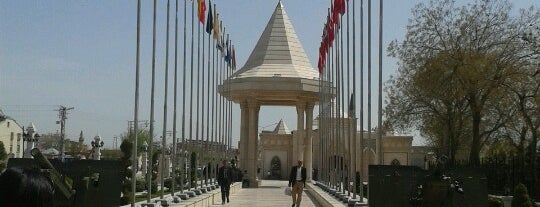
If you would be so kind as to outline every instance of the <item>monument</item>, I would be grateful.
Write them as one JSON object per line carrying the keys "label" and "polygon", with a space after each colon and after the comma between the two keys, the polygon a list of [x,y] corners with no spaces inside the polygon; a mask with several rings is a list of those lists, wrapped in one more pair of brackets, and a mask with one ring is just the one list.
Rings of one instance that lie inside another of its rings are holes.
{"label": "monument", "polygon": [[319,91],[319,74],[312,66],[304,50],[284,9],[283,2],[279,1],[267,25],[245,65],[225,80],[223,84],[218,86],[219,94],[240,105],[241,111],[240,138],[239,145],[240,155],[239,168],[248,172],[251,187],[257,187],[256,177],[257,173],[258,122],[260,107],[265,105],[278,106],[295,106],[297,113],[297,131],[299,139],[294,139],[293,160],[303,160],[308,173],[307,178],[311,181],[312,163],[312,139],[313,111],[314,105],[318,103]]}

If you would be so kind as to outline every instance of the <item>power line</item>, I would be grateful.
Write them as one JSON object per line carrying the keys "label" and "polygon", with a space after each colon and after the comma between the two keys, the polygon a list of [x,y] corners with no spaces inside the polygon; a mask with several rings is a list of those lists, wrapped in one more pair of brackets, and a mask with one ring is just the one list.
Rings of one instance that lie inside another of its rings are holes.
{"label": "power line", "polygon": [[64,146],[65,132],[65,121],[67,118],[68,111],[74,109],[74,107],[71,107],[59,106],[59,108],[57,111],[59,112],[58,116],[60,120],[56,122],[60,124],[61,124],[61,138],[60,142],[61,154],[61,161],[64,162],[65,150]]}

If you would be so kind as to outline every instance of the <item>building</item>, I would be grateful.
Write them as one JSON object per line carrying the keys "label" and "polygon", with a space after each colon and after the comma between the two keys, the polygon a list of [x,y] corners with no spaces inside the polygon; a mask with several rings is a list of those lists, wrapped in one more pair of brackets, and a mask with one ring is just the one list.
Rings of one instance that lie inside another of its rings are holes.
{"label": "building", "polygon": [[23,141],[22,137],[23,131],[23,127],[19,124],[12,118],[3,113],[0,109],[0,141],[3,142],[8,157],[12,157],[19,158],[23,157]]}
{"label": "building", "polygon": [[[262,170],[259,176],[265,179],[287,179],[288,174],[292,166],[296,165],[296,160],[293,160],[295,148],[302,147],[302,143],[297,135],[296,130],[290,131],[284,121],[280,120],[274,130],[270,131],[263,131],[259,134],[260,138],[260,142],[259,150],[260,158],[258,166]],[[413,136],[407,136],[395,135],[392,133],[387,133],[382,136],[382,163],[385,165],[412,165],[425,168],[426,157],[430,150],[428,147],[420,146],[412,146]],[[320,135],[325,133],[314,125],[313,138],[313,168],[315,172],[321,165],[325,155],[331,155],[339,160],[336,166],[342,166],[347,170],[351,159],[348,156],[351,149],[361,149],[360,142],[356,143],[356,147],[346,139],[327,141],[323,143],[325,147],[321,147],[321,142]],[[376,164],[377,154],[374,149],[376,141],[377,133],[373,131],[368,139],[368,132],[364,131],[363,138],[365,146],[362,147],[363,157],[363,167],[361,160],[357,159],[358,170],[362,170],[364,175],[367,175],[368,164]],[[342,134],[349,134],[348,119],[349,118],[342,118],[343,127],[339,127]],[[360,138],[360,131],[356,131],[356,137]],[[360,158],[359,153],[356,157]],[[368,143],[371,148],[367,147]]]}

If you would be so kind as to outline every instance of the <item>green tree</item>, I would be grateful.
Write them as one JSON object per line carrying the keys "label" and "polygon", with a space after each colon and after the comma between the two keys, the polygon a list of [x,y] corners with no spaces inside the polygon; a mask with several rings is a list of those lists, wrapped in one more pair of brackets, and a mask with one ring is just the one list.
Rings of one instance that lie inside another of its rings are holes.
{"label": "green tree", "polygon": [[[148,130],[139,130],[139,132],[137,135],[137,156],[140,156],[142,152],[142,146],[146,141],[148,145],[150,136]],[[127,139],[133,141],[135,137],[135,135],[133,132],[129,131],[130,132],[125,132],[119,136],[123,140]]]}
{"label": "green tree", "polygon": [[131,187],[132,183],[131,184],[132,176],[132,160],[131,162],[132,157],[132,153],[133,143],[128,139],[124,139],[121,144],[120,147],[122,154],[121,160],[124,167],[125,167],[125,171],[124,178],[122,186],[122,193],[123,195],[121,199],[121,205],[125,205],[132,201],[131,193],[132,191]]}
{"label": "green tree", "polygon": [[524,185],[520,183],[515,187],[512,202],[512,207],[533,207],[532,201],[531,200],[528,194],[527,189]]}
{"label": "green tree", "polygon": [[6,153],[4,145],[2,141],[0,141],[0,172],[4,172],[2,171],[6,168],[7,162],[7,153]]}
{"label": "green tree", "polygon": [[530,58],[522,55],[525,49],[522,43],[520,32],[532,22],[538,22],[540,16],[534,13],[535,9],[522,10],[517,18],[509,15],[511,7],[510,2],[503,0],[479,0],[470,5],[460,6],[450,0],[442,1],[430,1],[429,5],[419,4],[413,10],[413,16],[409,23],[405,40],[401,42],[393,41],[388,48],[391,55],[398,58],[400,66],[397,77],[391,77],[387,90],[389,99],[386,109],[388,118],[392,119],[392,125],[406,129],[416,125],[423,133],[435,135],[436,143],[443,152],[451,154],[453,143],[467,144],[469,151],[469,161],[474,164],[478,164],[480,160],[480,153],[483,148],[508,121],[504,107],[499,106],[506,95],[503,90],[504,86],[520,80],[516,74]]}

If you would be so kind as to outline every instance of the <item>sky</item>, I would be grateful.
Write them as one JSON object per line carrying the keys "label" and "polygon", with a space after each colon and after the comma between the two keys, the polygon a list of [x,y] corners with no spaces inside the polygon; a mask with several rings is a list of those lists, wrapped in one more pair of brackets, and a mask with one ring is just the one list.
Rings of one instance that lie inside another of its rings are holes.
{"label": "sky", "polygon": [[[27,0],[12,1],[0,0],[0,109],[26,127],[32,121],[40,133],[53,133],[61,130],[57,122],[59,105],[75,108],[69,112],[66,127],[66,138],[77,139],[82,130],[87,144],[98,134],[103,138],[106,148],[113,148],[113,138],[127,131],[128,121],[134,119],[135,63],[137,2],[132,0],[99,1],[85,0],[51,0],[47,1]],[[238,68],[242,67],[249,56],[274,10],[278,0],[214,0],[220,17],[235,47]],[[318,49],[323,26],[330,0],[283,0],[284,7],[313,66],[317,67]],[[383,15],[383,83],[397,71],[397,60],[387,56],[385,49],[391,40],[403,40],[411,10],[421,0],[386,0]],[[152,57],[152,17],[153,1],[143,0],[141,16],[141,43],[139,120],[150,120],[151,63]],[[159,0],[157,11],[155,124],[156,137],[161,136],[163,130],[166,17],[166,1]],[[294,107],[274,107],[262,106],[260,112],[259,130],[271,130],[280,119],[284,120],[291,130],[296,128],[296,112]],[[167,104],[167,131],[172,131],[174,55],[174,11],[175,1],[171,1],[169,61],[169,92]],[[178,79],[181,86],[183,64],[183,0],[179,0]],[[373,47],[372,54],[374,71],[376,75],[378,55],[378,9],[379,1],[373,0]],[[236,103],[233,107],[233,143],[235,146],[239,136],[239,107]],[[512,1],[514,8],[523,8],[533,5],[540,6],[538,1],[520,1]],[[377,102],[377,91],[373,93],[372,123],[376,126]],[[181,130],[181,93],[179,93],[178,118],[177,130]],[[191,28],[191,1],[188,1],[187,28]],[[423,139],[416,134],[413,145],[423,145]],[[358,19],[360,0],[356,0],[356,14]],[[373,75],[373,87],[378,86],[377,77]],[[191,36],[188,29],[188,53]],[[363,9],[367,9],[366,0]],[[314,109],[315,118],[318,110]]]}

